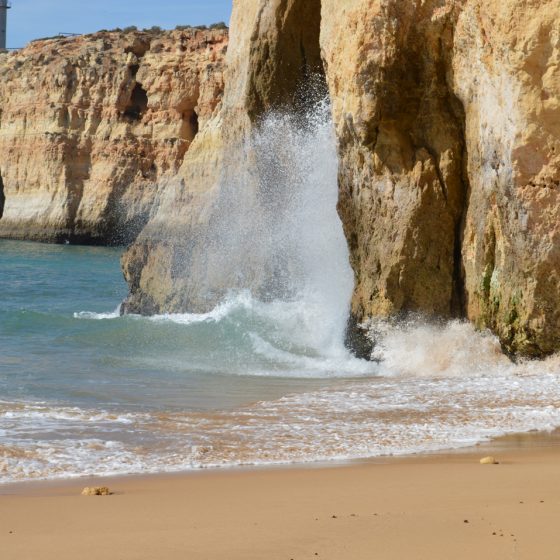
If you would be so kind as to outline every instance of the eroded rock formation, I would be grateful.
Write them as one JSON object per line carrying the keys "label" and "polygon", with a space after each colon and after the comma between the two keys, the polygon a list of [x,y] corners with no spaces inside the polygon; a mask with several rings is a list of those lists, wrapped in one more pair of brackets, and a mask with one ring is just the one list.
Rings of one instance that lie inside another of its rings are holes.
{"label": "eroded rock formation", "polygon": [[481,327],[488,327],[498,334],[506,350],[538,356],[560,349],[560,247],[558,235],[560,159],[558,154],[560,138],[560,5],[553,1],[514,0],[505,2],[464,1],[384,2],[323,0],[322,40],[340,147],[340,211],[346,230],[357,280],[353,309],[358,319],[415,310],[437,316],[464,315]]}
{"label": "eroded rock formation", "polygon": [[465,174],[464,113],[450,83],[456,10],[439,9],[442,1],[410,2],[341,2],[334,0],[323,0],[322,42],[339,144],[340,162],[339,180],[340,192],[339,210],[346,232],[357,282],[353,303],[353,313],[360,320],[373,316],[388,316],[407,311],[421,311],[432,315],[445,316],[460,312],[462,293],[460,237],[468,180]]}
{"label": "eroded rock formation", "polygon": [[[516,0],[505,2],[351,2],[342,11],[340,2],[324,0],[323,40],[341,149],[341,214],[346,227],[358,281],[352,309],[360,317],[411,310],[441,315],[457,310],[482,327],[488,327],[498,334],[506,350],[537,356],[560,349],[560,246],[558,236],[559,211],[560,145],[560,5],[553,1]],[[336,33],[343,28],[352,28],[356,44],[351,46]],[[338,62],[341,51],[352,61]]]}
{"label": "eroded rock formation", "polygon": [[454,88],[466,111],[466,139],[470,188],[462,247],[462,261],[464,265],[466,316],[481,327],[488,327],[498,334],[507,350],[530,355],[547,354],[560,349],[560,3],[554,0],[522,0],[502,2],[467,2],[458,20],[453,60]]}
{"label": "eroded rock formation", "polygon": [[220,104],[223,90],[223,63],[228,37],[227,30],[186,29],[168,32],[102,32],[87,36],[36,41],[17,53],[0,57],[0,237],[102,243],[120,243],[133,239],[147,221],[158,200],[159,189],[175,177],[196,135],[205,128]]}
{"label": "eroded rock formation", "polygon": [[[319,25],[322,62],[331,97],[339,148],[340,170],[339,210],[348,240],[357,283],[351,309],[355,320],[413,312],[442,317],[465,317],[497,333],[507,351],[539,356],[560,349],[560,203],[560,6],[556,0],[509,0],[501,3],[478,0],[315,0],[253,0],[235,3],[224,106],[220,115],[219,143],[225,151],[233,139],[248,133],[266,109],[288,103],[297,111],[297,84],[319,68],[317,42]],[[188,236],[190,246],[169,243],[162,217],[151,223],[125,258],[125,268],[132,287],[131,308],[137,310],[200,309],[215,302],[198,298],[202,280],[193,269],[200,251],[196,235]],[[202,171],[186,183],[185,192],[171,197],[176,223],[188,224],[187,232],[203,226],[219,183],[216,176]],[[185,193],[196,200],[201,212],[194,218],[185,211]],[[223,157],[217,152],[213,160],[218,166]]]}
{"label": "eroded rock formation", "polygon": [[[132,131],[162,147],[168,138],[182,138],[167,112],[162,127],[155,126],[159,106],[173,107],[173,114],[197,111],[200,130],[192,142],[191,118],[182,119],[189,151],[178,156],[178,147],[165,151],[147,190],[137,188],[139,179],[123,178],[121,192],[153,194],[162,169],[175,180],[162,181],[154,211],[138,238],[123,257],[123,267],[131,290],[125,309],[142,313],[209,310],[223,295],[227,286],[211,275],[206,257],[212,246],[205,232],[223,192],[225,171],[235,177],[235,167],[256,165],[249,155],[232,162],[230,157],[257,126],[266,111],[283,106],[295,112],[306,109],[299,93],[311,75],[328,85],[338,143],[340,197],[338,207],[348,242],[356,282],[351,311],[355,323],[373,316],[394,316],[413,311],[436,317],[466,317],[482,328],[493,329],[508,352],[539,356],[560,350],[560,4],[556,0],[236,0],[234,7],[223,104],[208,103],[206,111],[164,98],[162,87],[145,66],[154,48],[145,54],[134,79],[128,69],[107,89],[113,100],[109,110],[123,121],[118,127],[96,125],[109,139],[129,137]],[[77,232],[89,213],[73,210],[72,197],[55,198],[60,177],[69,176],[78,185],[92,185],[82,143],[58,144],[41,130],[43,144],[61,161],[55,150],[71,150],[79,164],[69,169],[54,163],[48,200],[26,204],[25,208],[52,208],[48,219],[59,225],[60,208],[68,208]],[[0,163],[7,198],[0,232],[15,211],[10,199],[28,168]],[[211,55],[213,73],[221,76],[218,52],[224,46],[216,37],[196,67],[206,69]],[[198,73],[201,99],[215,99],[219,81],[203,73]],[[177,56],[168,92],[187,87],[181,56]],[[143,197],[122,195],[124,211],[142,206]],[[114,157],[105,176],[121,174],[122,161]],[[42,122],[36,113],[28,115],[29,134]],[[137,168],[149,171],[154,158],[134,160]],[[55,108],[45,105],[38,114],[55,114]],[[62,123],[86,118],[63,114]],[[267,279],[253,278],[256,288]],[[48,84],[58,72],[43,78]],[[57,45],[44,44],[45,53]],[[11,63],[10,72],[22,72]]]}

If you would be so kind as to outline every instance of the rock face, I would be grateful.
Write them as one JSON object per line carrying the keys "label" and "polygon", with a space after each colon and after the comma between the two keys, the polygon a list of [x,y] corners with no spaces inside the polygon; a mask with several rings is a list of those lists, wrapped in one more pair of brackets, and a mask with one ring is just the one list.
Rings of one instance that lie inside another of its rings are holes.
{"label": "rock face", "polygon": [[175,177],[197,133],[205,127],[220,105],[223,88],[223,62],[228,39],[227,30],[186,29],[168,32],[101,32],[93,35],[37,41],[17,53],[0,56],[0,237],[99,243],[120,243],[133,239],[146,222],[157,203],[160,188]]}
{"label": "rock face", "polygon": [[489,3],[481,1],[466,4],[458,20],[453,62],[454,88],[465,108],[470,189],[465,223],[462,258],[464,267],[466,315],[481,327],[488,327],[498,334],[506,350],[531,355],[544,355],[560,349],[560,4],[555,1],[522,0]]}
{"label": "rock face", "polygon": [[507,351],[539,356],[560,349],[560,245],[559,241],[560,115],[560,5],[553,1],[512,0],[504,2],[466,1],[383,2],[323,0],[322,42],[340,146],[340,214],[344,222],[357,281],[352,310],[359,321],[371,315],[392,315],[412,310],[442,316],[466,316],[481,328],[488,327],[498,334]]}
{"label": "rock face", "polygon": [[[216,205],[224,204],[225,188],[254,191],[261,171],[250,151],[242,148],[268,110],[284,107],[297,114],[306,111],[305,87],[312,81],[329,91],[339,151],[339,210],[348,242],[355,279],[351,325],[373,316],[397,316],[411,312],[440,317],[466,317],[479,327],[493,329],[508,352],[539,356],[560,350],[560,6],[556,0],[235,0],[222,103],[222,57],[227,38],[223,33],[176,32],[157,37],[97,34],[93,38],[39,43],[18,54],[0,58],[0,208],[6,195],[0,235],[48,238],[88,236],[103,239],[118,228],[140,234],[123,257],[123,269],[131,290],[124,309],[143,313],[209,310],[239,279],[215,272],[207,257],[217,240],[208,236]],[[236,185],[237,169],[250,169],[251,180]],[[250,279],[257,290],[266,282],[266,271]]]}
{"label": "rock face", "polygon": [[[251,131],[264,111],[282,104],[299,111],[298,91],[310,74],[320,72],[328,83],[339,146],[339,211],[347,237],[356,284],[352,305],[353,323],[375,316],[395,316],[412,311],[439,317],[466,317],[481,327],[493,329],[508,352],[540,356],[560,349],[560,5],[556,0],[513,0],[487,2],[482,0],[240,0],[234,3],[231,46],[228,56],[224,104],[217,118],[213,142],[195,141],[185,161],[192,174],[182,173],[185,188],[171,192],[123,260],[131,288],[129,309],[143,312],[209,308],[223,291],[200,272],[200,256],[205,250],[197,232],[204,230],[221,188],[219,169],[232,145]],[[213,297],[200,300],[201,287],[209,287]],[[180,229],[186,242],[171,241]]]}
{"label": "rock face", "polygon": [[431,315],[446,316],[460,312],[462,295],[461,254],[461,231],[468,181],[465,175],[464,112],[450,84],[456,10],[440,8],[442,1],[411,2],[390,1],[384,2],[323,0],[322,42],[339,144],[340,164],[339,176],[340,192],[339,209],[350,248],[352,265],[356,274],[356,288],[353,300],[353,313],[360,321],[370,316],[388,316],[410,311],[420,311]]}

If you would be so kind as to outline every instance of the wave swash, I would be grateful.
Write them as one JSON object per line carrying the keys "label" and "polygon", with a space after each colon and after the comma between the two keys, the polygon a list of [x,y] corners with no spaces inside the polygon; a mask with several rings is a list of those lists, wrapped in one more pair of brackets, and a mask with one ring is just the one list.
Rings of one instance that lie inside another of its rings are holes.
{"label": "wave swash", "polygon": [[[337,162],[335,141],[327,103],[319,103],[303,125],[279,113],[265,120],[251,147],[262,160],[261,212],[255,214],[255,197],[243,201],[242,177],[235,180],[235,204],[224,189],[228,212],[215,221],[221,225],[212,235],[224,252],[209,255],[208,271],[227,276],[253,278],[263,270],[278,272],[265,297],[255,294],[240,280],[221,303],[208,313],[121,318],[118,310],[106,313],[78,312],[70,316],[57,316],[57,327],[72,333],[56,338],[62,345],[79,344],[92,348],[93,372],[81,375],[59,375],[60,389],[42,398],[40,382],[30,396],[0,400],[0,481],[92,475],[170,471],[207,467],[340,460],[464,447],[505,433],[552,429],[560,424],[560,370],[558,358],[513,364],[503,355],[495,338],[464,323],[428,324],[418,319],[399,324],[377,321],[370,324],[375,343],[372,363],[354,358],[342,344],[353,284],[346,243],[337,211]],[[252,247],[242,245],[249,238]]]}

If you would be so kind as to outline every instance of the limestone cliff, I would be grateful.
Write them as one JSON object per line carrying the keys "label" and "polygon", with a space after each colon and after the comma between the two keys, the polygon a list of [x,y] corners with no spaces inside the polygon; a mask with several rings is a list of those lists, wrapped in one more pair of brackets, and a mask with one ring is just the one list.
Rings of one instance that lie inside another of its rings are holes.
{"label": "limestone cliff", "polygon": [[[144,313],[210,309],[229,288],[247,284],[259,291],[268,281],[266,270],[243,279],[229,273],[227,262],[215,264],[208,257],[218,240],[208,235],[209,225],[216,226],[216,208],[227,206],[238,188],[258,196],[259,164],[245,144],[269,110],[282,107],[295,114],[306,112],[306,89],[311,81],[329,92],[338,144],[340,197],[338,208],[347,238],[356,281],[352,305],[353,321],[418,312],[434,317],[466,317],[480,327],[493,329],[508,352],[539,356],[560,350],[560,4],[555,0],[235,0],[225,67],[222,56],[228,38],[221,32],[180,31],[159,35],[98,34],[91,37],[40,42],[17,54],[0,57],[0,208],[4,206],[0,235],[54,239],[107,239],[112,231],[142,232],[123,257],[123,268],[131,290],[124,309]],[[238,169],[251,169],[245,184],[238,179]],[[249,217],[253,202],[245,196]]]}
{"label": "limestone cliff", "polygon": [[352,311],[359,320],[378,315],[387,316],[409,311],[421,311],[430,315],[447,316],[460,312],[462,293],[460,254],[461,230],[468,179],[465,175],[464,111],[450,84],[456,11],[443,8],[441,0],[372,2],[323,0],[322,42],[339,143],[340,165],[339,177],[340,189],[339,211],[346,231],[357,281]]}
{"label": "limestone cliff", "polygon": [[160,189],[175,177],[196,135],[205,128],[217,111],[223,91],[223,64],[228,38],[227,30],[189,29],[166,32],[101,32],[86,36],[35,41],[21,51],[0,57],[0,237],[59,241],[117,243],[133,239],[146,222],[157,203]]}
{"label": "limestone cliff", "polygon": [[[348,241],[357,284],[351,306],[355,320],[417,312],[440,317],[463,316],[497,333],[507,351],[539,356],[560,349],[560,195],[560,4],[555,0],[312,0],[240,0],[234,3],[231,44],[227,60],[225,99],[211,140],[196,140],[179,173],[185,189],[166,191],[166,200],[124,258],[125,271],[131,285],[130,309],[138,311],[201,309],[211,306],[222,292],[198,266],[204,249],[199,232],[204,229],[220,190],[220,168],[229,149],[252,130],[264,112],[281,104],[298,111],[298,85],[319,71],[328,83],[339,146],[339,209]],[[186,234],[179,243],[173,234],[180,229]]]}
{"label": "limestone cliff", "polygon": [[[123,308],[128,312],[150,313],[181,311],[207,312],[221,299],[229,288],[253,288],[257,293],[265,288],[270,279],[268,273],[249,266],[250,252],[246,255],[249,278],[227,273],[229,262],[213,263],[207,258],[216,244],[224,242],[208,235],[209,226],[216,218],[216,205],[229,205],[221,196],[226,188],[234,192],[236,188],[250,190],[256,196],[255,184],[236,184],[237,167],[250,168],[258,183],[258,173],[250,150],[244,150],[242,146],[267,110],[285,106],[292,110],[295,93],[306,78],[322,70],[319,42],[320,0],[283,0],[276,2],[263,2],[259,0],[245,0],[235,3],[231,24],[236,31],[230,38],[226,62],[226,87],[220,113],[203,134],[196,138],[177,175],[182,187],[165,188],[157,211],[123,258],[123,267],[131,292]],[[250,196],[245,198],[244,212],[250,217],[252,211]]]}
{"label": "limestone cliff", "polygon": [[458,19],[453,61],[453,86],[465,109],[466,117],[465,139],[468,153],[468,174],[470,185],[462,249],[462,261],[464,267],[466,316],[481,327],[488,327],[498,334],[507,350],[532,355],[540,355],[560,350],[560,3],[556,0],[523,0],[500,2],[486,2],[480,0],[468,2]]}
{"label": "limestone cliff", "polygon": [[384,2],[323,0],[322,41],[340,147],[340,211],[349,241],[357,283],[352,309],[358,318],[415,311],[441,316],[464,315],[480,326],[496,331],[507,351],[541,355],[560,349],[560,246],[558,237],[560,158],[560,4],[555,1],[513,0],[503,2],[463,1]]}

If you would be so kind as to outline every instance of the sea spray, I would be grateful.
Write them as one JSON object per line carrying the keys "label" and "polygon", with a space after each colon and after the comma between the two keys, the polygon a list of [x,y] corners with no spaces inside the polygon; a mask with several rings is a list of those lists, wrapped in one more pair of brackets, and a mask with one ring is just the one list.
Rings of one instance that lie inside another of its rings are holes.
{"label": "sea spray", "polygon": [[318,355],[349,355],[343,344],[353,284],[353,274],[350,266],[348,249],[336,207],[338,197],[336,144],[328,101],[324,98],[311,103],[306,113],[271,112],[264,118],[249,139],[232,149],[224,166],[222,182],[203,241],[207,249],[203,263],[208,289],[229,290],[229,298],[235,297],[236,292],[250,290],[256,300],[269,303],[277,313],[277,338]]}
{"label": "sea spray", "polygon": [[[508,432],[551,429],[560,424],[560,368],[558,355],[539,361],[513,363],[503,356],[495,337],[463,322],[431,323],[421,320],[376,322],[376,363],[352,359],[347,356],[328,356],[301,346],[298,314],[306,309],[296,297],[266,301],[247,290],[229,294],[222,303],[206,313],[145,317],[103,313],[114,308],[124,291],[115,250],[52,246],[0,241],[0,286],[9,297],[0,301],[0,384],[3,388],[0,406],[0,481],[123,473],[167,471],[206,467],[338,460],[463,447]],[[96,283],[91,285],[92,261],[96,271]]]}

